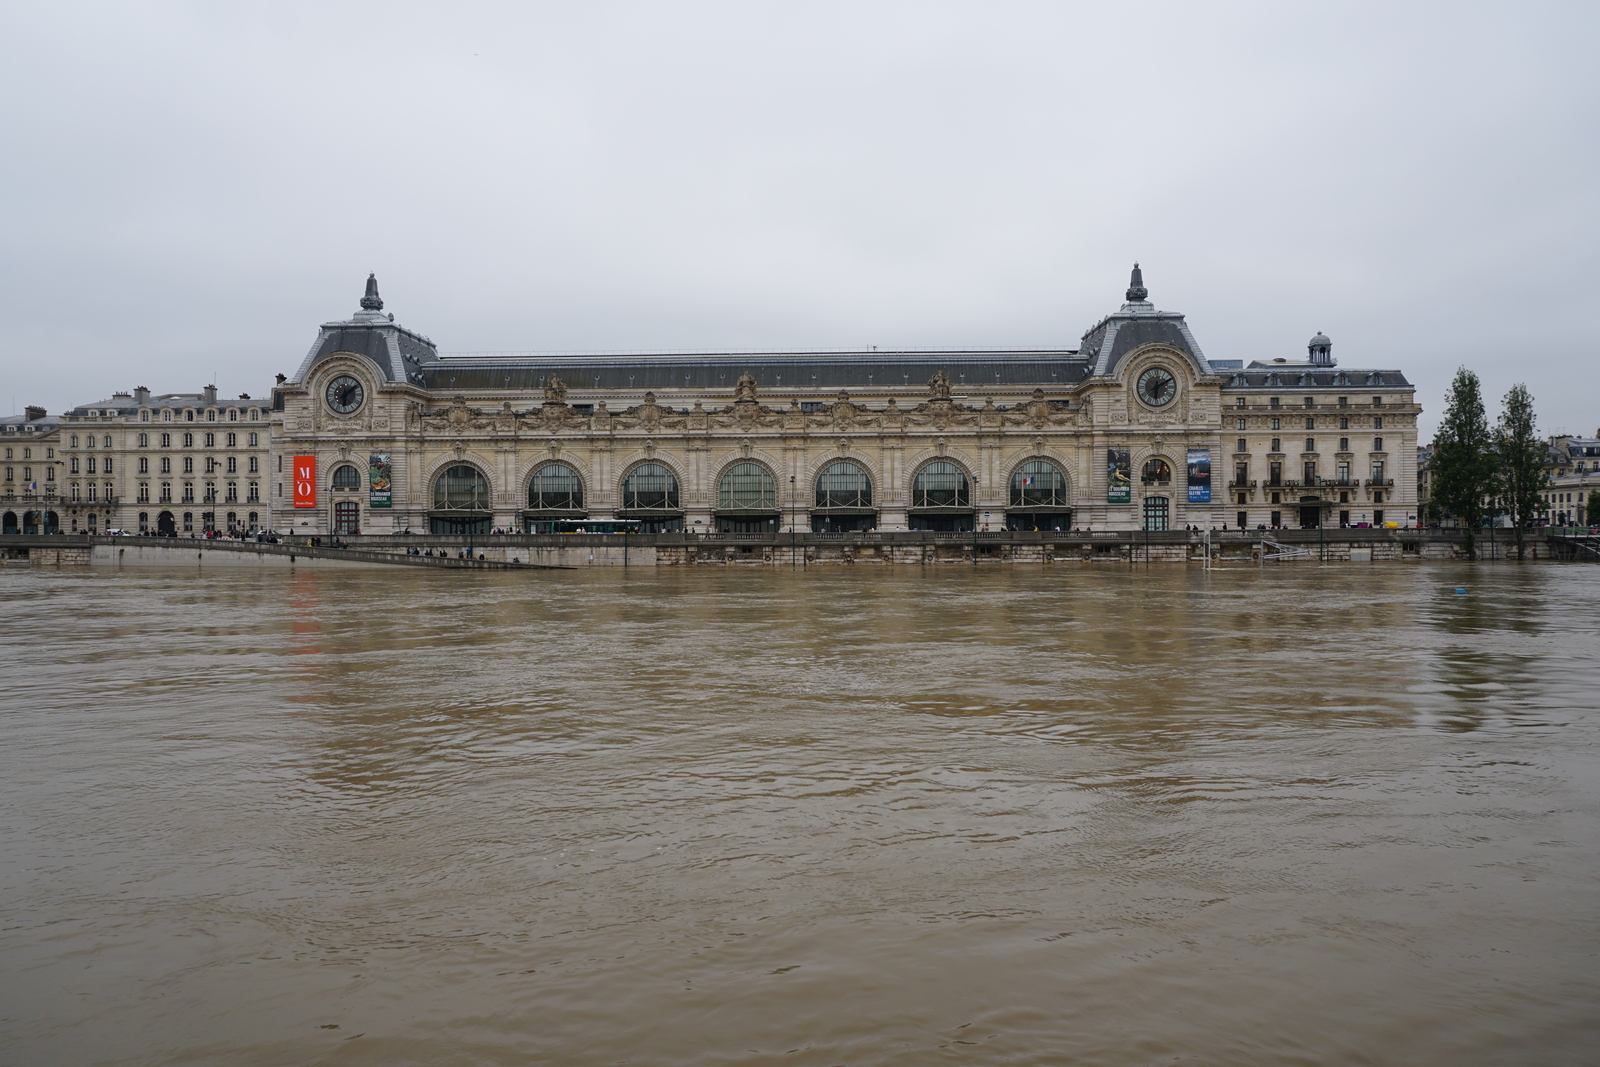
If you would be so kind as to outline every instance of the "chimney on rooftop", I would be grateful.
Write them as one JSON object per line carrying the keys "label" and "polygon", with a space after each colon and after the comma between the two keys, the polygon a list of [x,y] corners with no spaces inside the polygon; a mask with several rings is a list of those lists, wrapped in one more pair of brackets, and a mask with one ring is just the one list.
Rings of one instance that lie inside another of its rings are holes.
{"label": "chimney on rooftop", "polygon": [[44,418],[48,411],[43,407],[30,405],[25,407],[25,417],[26,421],[32,421]]}
{"label": "chimney on rooftop", "polygon": [[150,391],[147,387],[139,386],[134,391],[134,396],[137,403],[142,406],[148,403],[150,395]]}
{"label": "chimney on rooftop", "polygon": [[206,385],[203,391],[206,404],[213,407],[217,401],[217,387],[214,385]]}

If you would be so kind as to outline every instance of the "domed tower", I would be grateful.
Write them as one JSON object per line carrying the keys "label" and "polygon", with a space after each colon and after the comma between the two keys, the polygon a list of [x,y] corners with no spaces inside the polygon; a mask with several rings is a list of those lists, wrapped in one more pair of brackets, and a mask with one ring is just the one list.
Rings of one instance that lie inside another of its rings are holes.
{"label": "domed tower", "polygon": [[1334,362],[1331,355],[1331,340],[1320,331],[1308,342],[1309,361],[1314,365],[1323,366],[1333,366]]}

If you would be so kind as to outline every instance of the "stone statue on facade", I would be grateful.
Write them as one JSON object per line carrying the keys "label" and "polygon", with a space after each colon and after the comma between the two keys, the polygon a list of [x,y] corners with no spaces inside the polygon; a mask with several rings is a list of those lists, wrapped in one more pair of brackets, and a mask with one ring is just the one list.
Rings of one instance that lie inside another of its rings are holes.
{"label": "stone statue on facade", "polygon": [[928,383],[934,399],[948,400],[951,396],[951,381],[942,369],[937,370]]}
{"label": "stone statue on facade", "polygon": [[756,379],[747,372],[740,374],[736,384],[735,401],[756,401]]}
{"label": "stone statue on facade", "polygon": [[544,390],[545,403],[564,403],[567,392],[567,385],[557,376],[551,375],[547,380]]}

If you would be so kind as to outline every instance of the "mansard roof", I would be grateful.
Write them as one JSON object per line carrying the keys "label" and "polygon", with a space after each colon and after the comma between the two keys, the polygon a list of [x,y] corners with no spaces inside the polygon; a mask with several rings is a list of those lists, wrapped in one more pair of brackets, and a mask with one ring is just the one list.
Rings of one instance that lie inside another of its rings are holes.
{"label": "mansard roof", "polygon": [[430,389],[528,389],[541,387],[553,375],[574,389],[732,389],[741,374],[750,373],[761,388],[823,390],[922,387],[940,370],[949,377],[952,389],[1076,384],[1088,375],[1088,364],[1070,350],[929,351],[909,350],[868,350],[818,353],[751,352],[524,356],[495,358],[447,356],[423,366],[420,384]]}
{"label": "mansard roof", "polygon": [[1202,374],[1212,370],[1190,330],[1182,313],[1159,311],[1148,300],[1148,292],[1143,283],[1142,272],[1136,262],[1126,294],[1127,301],[1118,311],[1104,318],[1084,334],[1079,350],[1092,362],[1094,375],[1112,375],[1124,356],[1145,344],[1161,343],[1185,353],[1195,361]]}
{"label": "mansard roof", "polygon": [[1402,371],[1390,369],[1361,369],[1335,368],[1303,361],[1264,362],[1254,361],[1245,369],[1218,369],[1224,377],[1224,388],[1239,389],[1350,388],[1412,388]]}
{"label": "mansard roof", "polygon": [[360,309],[350,319],[323,323],[316,339],[292,380],[302,381],[318,360],[338,352],[346,352],[365,357],[374,363],[387,381],[423,384],[421,365],[438,358],[437,348],[429,338],[394,324],[393,314],[383,315],[375,277],[369,276]]}

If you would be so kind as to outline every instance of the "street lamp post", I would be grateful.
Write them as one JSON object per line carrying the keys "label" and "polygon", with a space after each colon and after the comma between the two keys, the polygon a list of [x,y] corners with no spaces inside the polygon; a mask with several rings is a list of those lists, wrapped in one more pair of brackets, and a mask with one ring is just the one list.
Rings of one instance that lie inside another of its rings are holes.
{"label": "street lamp post", "polygon": [[974,566],[978,565],[978,518],[979,478],[975,473],[972,479],[973,533],[973,546],[972,551]]}
{"label": "street lamp post", "polygon": [[796,567],[796,546],[797,534],[795,526],[795,516],[797,505],[795,496],[796,490],[796,475],[791,475],[789,480],[791,485],[790,503],[791,535],[791,568]]}

